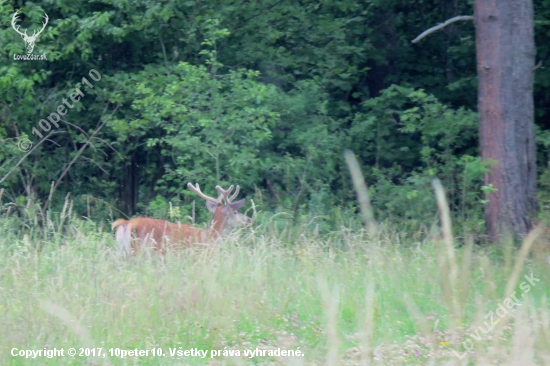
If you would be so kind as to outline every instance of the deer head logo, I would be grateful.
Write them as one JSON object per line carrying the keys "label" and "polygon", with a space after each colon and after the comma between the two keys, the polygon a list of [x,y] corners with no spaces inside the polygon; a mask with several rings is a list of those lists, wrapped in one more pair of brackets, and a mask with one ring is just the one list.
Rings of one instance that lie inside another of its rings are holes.
{"label": "deer head logo", "polygon": [[47,24],[49,19],[46,13],[44,16],[45,22],[43,22],[43,26],[37,33],[36,29],[31,36],[27,35],[27,29],[22,32],[18,29],[21,28],[15,24],[18,20],[18,10],[13,15],[11,24],[13,28],[17,33],[21,35],[25,43],[26,50],[27,54],[31,54],[35,45],[35,43],[38,37],[42,32],[45,28]]}

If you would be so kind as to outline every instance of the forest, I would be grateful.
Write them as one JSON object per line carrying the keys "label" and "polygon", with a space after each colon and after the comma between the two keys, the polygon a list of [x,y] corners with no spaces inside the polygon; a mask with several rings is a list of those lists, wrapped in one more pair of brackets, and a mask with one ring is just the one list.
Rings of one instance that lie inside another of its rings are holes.
{"label": "forest", "polygon": [[[65,365],[245,365],[493,365],[542,365],[550,363],[550,234],[546,228],[550,213],[550,0],[236,0],[108,0],[0,1],[2,55],[0,62],[0,313],[1,365],[41,365],[47,361]],[[205,245],[187,245],[182,253],[135,249],[148,232],[158,242],[153,226],[175,241],[196,240]],[[120,255],[135,233],[132,256]],[[25,350],[44,350],[39,356]]]}

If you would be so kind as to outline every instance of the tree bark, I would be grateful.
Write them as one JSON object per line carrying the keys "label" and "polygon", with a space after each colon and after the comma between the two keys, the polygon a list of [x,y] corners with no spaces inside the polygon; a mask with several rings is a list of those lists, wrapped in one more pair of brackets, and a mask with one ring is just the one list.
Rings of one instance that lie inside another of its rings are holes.
{"label": "tree bark", "polygon": [[133,153],[128,164],[124,166],[123,171],[124,172],[122,184],[119,185],[119,196],[122,200],[121,205],[121,211],[130,216],[136,213],[136,208],[138,201],[139,177],[139,171],[137,167],[136,157],[135,153]]}
{"label": "tree bark", "polygon": [[487,233],[492,241],[503,234],[526,235],[531,230],[531,219],[537,214],[536,183],[536,148],[534,122],[533,85],[535,54],[533,9],[532,0],[475,0],[475,16],[478,82],[479,87],[478,104],[480,123],[480,142],[483,161],[493,158],[497,163],[485,177],[485,185],[491,185],[498,191],[486,194],[487,204],[485,210]]}

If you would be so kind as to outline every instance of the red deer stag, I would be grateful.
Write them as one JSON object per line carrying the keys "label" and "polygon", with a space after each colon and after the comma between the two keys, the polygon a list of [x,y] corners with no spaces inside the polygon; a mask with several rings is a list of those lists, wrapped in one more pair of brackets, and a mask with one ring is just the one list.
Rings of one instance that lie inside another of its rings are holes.
{"label": "red deer stag", "polygon": [[[227,230],[239,226],[251,224],[251,218],[237,211],[246,199],[233,202],[241,189],[237,184],[235,192],[230,198],[229,195],[233,189],[233,184],[226,190],[216,185],[216,189],[220,194],[217,199],[206,195],[201,192],[199,184],[193,185],[188,182],[188,187],[205,200],[208,210],[212,212],[213,216],[206,230],[187,225],[173,223],[163,220],[142,217],[138,217],[130,220],[118,219],[112,224],[112,230],[116,229],[116,240],[119,245],[119,251],[124,256],[137,251],[136,240],[131,240],[134,232],[140,247],[150,247],[164,254],[168,247],[173,248],[183,246],[187,247],[195,243],[209,244],[215,240]],[[222,203],[225,198],[225,205]]]}

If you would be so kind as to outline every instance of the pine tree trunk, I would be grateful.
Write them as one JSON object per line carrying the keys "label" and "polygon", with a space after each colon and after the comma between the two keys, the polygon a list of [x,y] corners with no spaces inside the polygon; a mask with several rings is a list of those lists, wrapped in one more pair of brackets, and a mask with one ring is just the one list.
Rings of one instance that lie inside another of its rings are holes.
{"label": "pine tree trunk", "polygon": [[536,147],[534,125],[533,84],[535,57],[533,8],[532,0],[475,0],[475,14],[477,63],[479,83],[478,104],[480,123],[480,143],[483,160],[492,159],[499,163],[485,177],[485,185],[491,185],[498,191],[487,194],[488,203],[485,210],[487,232],[490,238],[494,240],[503,234],[524,235],[531,229],[531,219],[537,214],[536,183]]}

